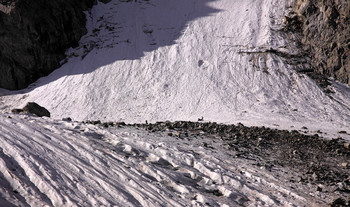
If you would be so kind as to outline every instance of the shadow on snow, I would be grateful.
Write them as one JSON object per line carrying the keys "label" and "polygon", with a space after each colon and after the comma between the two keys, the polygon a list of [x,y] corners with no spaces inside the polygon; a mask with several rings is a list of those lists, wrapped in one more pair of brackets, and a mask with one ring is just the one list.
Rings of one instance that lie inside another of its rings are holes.
{"label": "shadow on snow", "polygon": [[100,3],[88,12],[86,11],[88,32],[80,41],[80,45],[76,48],[71,49],[67,51],[67,62],[47,76],[30,85],[28,88],[17,91],[5,91],[6,95],[20,94],[30,92],[36,88],[50,83],[63,77],[81,74],[88,74],[103,66],[113,63],[120,60],[137,60],[144,56],[145,52],[150,52],[162,47],[176,44],[176,40],[180,38],[188,26],[189,22],[201,17],[205,17],[218,12],[218,10],[207,5],[216,0],[153,0],[147,1],[135,0],[127,2],[114,0],[107,4]]}

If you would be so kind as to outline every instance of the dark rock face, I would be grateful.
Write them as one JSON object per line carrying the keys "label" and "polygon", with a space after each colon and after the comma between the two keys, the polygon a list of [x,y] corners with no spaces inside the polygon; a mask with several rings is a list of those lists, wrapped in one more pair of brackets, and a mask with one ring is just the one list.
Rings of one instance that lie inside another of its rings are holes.
{"label": "dark rock face", "polygon": [[294,7],[297,14],[302,17],[303,21],[302,36],[302,42],[305,48],[304,49],[308,51],[311,57],[311,64],[315,72],[334,78],[344,83],[350,84],[350,5],[350,1],[346,0],[323,0],[319,1],[315,0],[294,0]]}
{"label": "dark rock face", "polygon": [[34,102],[28,102],[24,108],[23,107],[23,112],[27,113],[34,114],[40,117],[47,116],[45,117],[50,117],[50,112],[48,110]]}
{"label": "dark rock face", "polygon": [[93,6],[97,0],[57,0],[53,1],[39,0],[34,1],[26,0],[0,0],[0,87],[12,90],[24,88],[39,78],[48,74],[60,66],[60,62],[64,57],[65,50],[72,46],[76,46],[79,40],[86,32],[85,24],[86,22],[84,11]]}

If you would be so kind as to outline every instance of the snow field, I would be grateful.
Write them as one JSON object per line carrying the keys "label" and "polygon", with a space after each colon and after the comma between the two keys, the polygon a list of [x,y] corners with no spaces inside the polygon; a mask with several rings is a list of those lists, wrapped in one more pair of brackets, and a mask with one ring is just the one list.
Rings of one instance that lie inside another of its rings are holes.
{"label": "snow field", "polygon": [[[107,128],[75,122],[68,122],[38,118],[22,115],[9,118],[5,115],[0,115],[1,160],[0,167],[1,198],[14,205],[31,206],[187,206],[204,206],[209,204],[213,206],[236,206],[240,205],[249,206],[297,206],[309,204],[313,198],[303,193],[309,189],[293,189],[287,184],[283,182],[283,178],[262,168],[251,166],[247,160],[233,159],[231,152],[224,149],[219,139],[207,138],[200,139],[193,137],[182,139],[167,136],[161,133],[154,133],[150,134],[145,130],[128,127],[118,128]],[[209,143],[213,148],[205,148],[200,145],[204,142]]]}

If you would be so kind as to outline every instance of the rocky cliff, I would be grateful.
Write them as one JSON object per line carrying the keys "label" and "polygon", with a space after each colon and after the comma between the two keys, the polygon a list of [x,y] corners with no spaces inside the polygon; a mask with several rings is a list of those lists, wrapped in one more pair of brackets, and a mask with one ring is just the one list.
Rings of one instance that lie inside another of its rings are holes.
{"label": "rocky cliff", "polygon": [[350,84],[350,4],[350,0],[295,0],[293,5],[296,12],[301,18],[303,24],[302,29],[302,40],[301,40],[305,50],[310,54],[311,60],[311,67],[316,72],[336,79],[344,83]]}
{"label": "rocky cliff", "polygon": [[82,35],[86,33],[85,25],[86,21],[84,11],[92,7],[96,0],[57,0],[53,1],[43,0],[0,0],[0,88],[12,89],[18,89],[26,87],[40,77],[47,75],[55,69],[60,66],[60,61],[65,58],[64,54],[66,49],[77,44]]}

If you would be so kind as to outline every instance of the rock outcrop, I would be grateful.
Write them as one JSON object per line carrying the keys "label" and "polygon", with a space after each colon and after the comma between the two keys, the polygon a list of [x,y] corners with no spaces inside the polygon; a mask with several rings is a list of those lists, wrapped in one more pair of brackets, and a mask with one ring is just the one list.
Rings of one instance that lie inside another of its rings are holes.
{"label": "rock outcrop", "polygon": [[64,52],[69,48],[77,45],[80,38],[87,32],[85,27],[86,19],[84,11],[90,8],[95,4],[97,0],[57,0],[53,1],[39,0],[34,1],[26,0],[0,0],[0,88],[5,88],[11,90],[25,88],[40,77],[45,76],[60,66],[60,61],[65,58]]}
{"label": "rock outcrop", "polygon": [[294,4],[293,6],[296,13],[301,17],[303,25],[302,28],[302,42],[304,49],[309,52],[311,59],[311,63],[312,69],[316,72],[331,77],[333,77],[337,80],[350,85],[350,5],[350,1],[346,0],[294,0]]}

